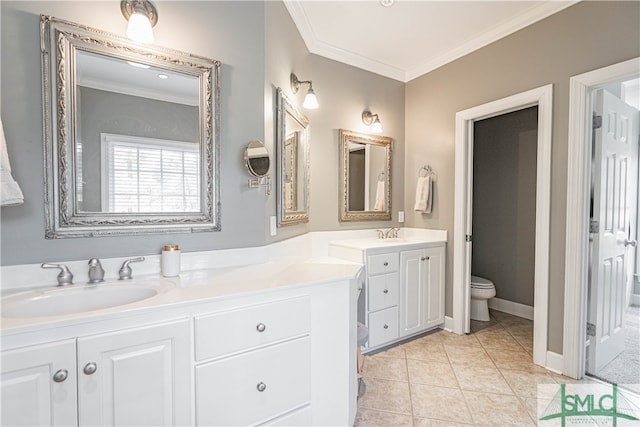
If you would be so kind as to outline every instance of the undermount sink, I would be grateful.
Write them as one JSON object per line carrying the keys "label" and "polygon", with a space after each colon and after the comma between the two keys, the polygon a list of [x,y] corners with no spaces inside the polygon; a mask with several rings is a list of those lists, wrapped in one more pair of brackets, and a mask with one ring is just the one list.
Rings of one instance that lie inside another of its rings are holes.
{"label": "undermount sink", "polygon": [[20,318],[54,316],[85,312],[129,304],[153,297],[158,294],[157,290],[150,287],[132,284],[98,284],[96,285],[71,285],[67,287],[42,290],[33,290],[2,298],[2,317],[9,318]]}

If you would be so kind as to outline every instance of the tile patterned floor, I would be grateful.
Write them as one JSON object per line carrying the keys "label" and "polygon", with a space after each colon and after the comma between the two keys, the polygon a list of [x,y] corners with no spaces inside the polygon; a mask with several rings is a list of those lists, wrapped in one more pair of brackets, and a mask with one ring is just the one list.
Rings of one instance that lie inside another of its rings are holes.
{"label": "tile patterned floor", "polygon": [[538,384],[551,384],[575,381],[546,370],[532,363],[533,339],[533,321],[491,310],[491,322],[472,322],[472,335],[461,336],[441,330],[365,358],[365,373],[366,393],[359,401],[355,426],[456,426],[460,425],[505,426],[509,425],[534,426],[536,417],[536,393]]}

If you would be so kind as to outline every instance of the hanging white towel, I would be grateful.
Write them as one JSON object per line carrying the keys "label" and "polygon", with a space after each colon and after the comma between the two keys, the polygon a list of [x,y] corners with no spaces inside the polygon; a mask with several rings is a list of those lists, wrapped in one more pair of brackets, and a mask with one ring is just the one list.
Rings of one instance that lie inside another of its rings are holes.
{"label": "hanging white towel", "polygon": [[384,211],[385,209],[385,181],[377,181],[376,194],[375,202],[373,211]]}
{"label": "hanging white towel", "polygon": [[429,176],[423,177],[418,177],[416,190],[415,203],[414,210],[425,213],[431,213],[432,201],[431,180]]}
{"label": "hanging white towel", "polygon": [[18,184],[13,178],[11,174],[11,168],[9,160],[5,137],[1,120],[0,121],[0,206],[6,206],[19,205],[24,202],[23,194]]}

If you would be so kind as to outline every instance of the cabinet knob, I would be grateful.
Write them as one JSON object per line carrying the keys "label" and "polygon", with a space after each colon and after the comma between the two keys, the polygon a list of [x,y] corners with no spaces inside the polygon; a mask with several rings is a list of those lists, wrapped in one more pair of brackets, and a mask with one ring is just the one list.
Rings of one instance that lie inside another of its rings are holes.
{"label": "cabinet knob", "polygon": [[97,369],[97,367],[96,363],[92,362],[91,362],[87,364],[86,364],[83,370],[83,372],[87,375],[91,375],[95,373]]}
{"label": "cabinet knob", "polygon": [[383,292],[384,294],[388,294],[389,290],[388,292],[388,289],[384,289]]}
{"label": "cabinet knob", "polygon": [[386,323],[383,327],[384,329],[388,329],[388,325]]}
{"label": "cabinet knob", "polygon": [[53,381],[57,383],[58,383],[62,382],[66,380],[68,376],[68,371],[65,369],[59,369],[53,376]]}
{"label": "cabinet knob", "polygon": [[385,267],[388,266],[388,262],[384,262],[383,264]]}
{"label": "cabinet knob", "polygon": [[266,329],[266,325],[262,323],[258,323],[260,324],[257,324],[256,328],[258,332],[264,332]]}
{"label": "cabinet knob", "polygon": [[421,257],[421,261],[429,260],[429,257]]}
{"label": "cabinet knob", "polygon": [[264,392],[266,389],[266,384],[262,382],[261,382],[257,384],[257,390],[260,392]]}

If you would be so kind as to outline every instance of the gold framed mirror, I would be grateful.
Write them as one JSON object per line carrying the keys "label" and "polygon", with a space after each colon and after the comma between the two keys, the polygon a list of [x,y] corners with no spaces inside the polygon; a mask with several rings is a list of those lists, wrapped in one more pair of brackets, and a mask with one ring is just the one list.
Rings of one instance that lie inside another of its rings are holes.
{"label": "gold framed mirror", "polygon": [[340,156],[340,207],[339,218],[340,222],[378,220],[391,220],[391,174],[392,139],[384,136],[366,134],[348,130],[340,129],[339,134]]}
{"label": "gold framed mirror", "polygon": [[204,231],[220,230],[219,199],[219,62],[190,54],[132,42],[128,39],[99,30],[42,15],[41,22],[45,143],[45,202],[47,214],[46,238]]}

